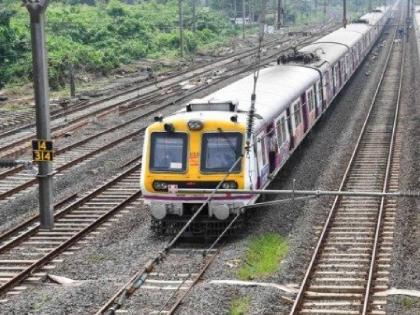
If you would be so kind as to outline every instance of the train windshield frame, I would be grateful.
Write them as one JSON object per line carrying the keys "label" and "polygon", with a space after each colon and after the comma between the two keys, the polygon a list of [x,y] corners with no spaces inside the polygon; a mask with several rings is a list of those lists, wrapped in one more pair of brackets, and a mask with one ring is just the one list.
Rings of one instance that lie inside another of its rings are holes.
{"label": "train windshield frame", "polygon": [[175,133],[161,132],[155,132],[151,134],[150,159],[149,167],[151,171],[160,172],[185,172],[187,168],[187,145],[188,137],[186,133],[174,132]]}
{"label": "train windshield frame", "polygon": [[[202,147],[200,168],[203,173],[227,173],[240,156],[242,149],[243,135],[238,132],[218,132],[216,133],[204,133],[202,137]],[[241,171],[241,163],[239,162],[232,171],[233,173],[237,173]]]}

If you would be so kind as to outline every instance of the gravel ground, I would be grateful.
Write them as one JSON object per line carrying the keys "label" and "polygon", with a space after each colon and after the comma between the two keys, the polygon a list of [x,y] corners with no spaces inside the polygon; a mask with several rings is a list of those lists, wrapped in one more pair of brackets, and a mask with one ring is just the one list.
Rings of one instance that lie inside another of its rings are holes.
{"label": "gravel ground", "polygon": [[[413,31],[410,44],[407,48],[407,60],[405,66],[405,74],[401,105],[400,128],[404,140],[402,148],[401,161],[400,187],[403,192],[409,190],[420,191],[420,145],[420,135],[419,131],[420,121],[420,92],[418,88],[420,81],[420,66],[418,61],[420,57]],[[396,232],[394,243],[394,251],[392,263],[391,286],[399,289],[420,290],[420,229],[420,200],[408,199],[400,199],[398,206]],[[389,300],[387,314],[394,315],[420,315],[420,298],[412,298],[405,296],[391,296]]]}
{"label": "gravel ground", "polygon": [[[377,60],[373,62],[371,57],[358,72],[324,117],[309,135],[305,141],[277,177],[271,186],[272,189],[290,189],[294,180],[297,189],[337,189],[365,118],[372,95],[380,74],[381,67],[384,63],[387,50],[381,47],[373,51],[375,55],[379,53]],[[236,277],[236,269],[226,268],[227,262],[243,258],[248,242],[252,236],[269,232],[276,232],[288,237],[290,241],[290,247],[288,255],[282,264],[279,272],[263,280],[283,284],[300,285],[317,239],[314,227],[322,225],[333,199],[323,198],[304,202],[260,209],[252,219],[247,235],[252,235],[229,245],[220,256],[218,260],[206,274],[206,278],[215,279],[231,279]],[[260,294],[260,289],[250,288],[227,288],[220,293],[220,288],[198,285],[191,296],[181,309],[180,314],[191,314],[194,309],[197,314],[214,314],[214,306],[222,307],[220,313],[225,313],[229,311],[230,304],[229,300],[243,296],[248,296],[252,298],[250,314],[289,314],[291,305],[278,298],[280,293],[274,289],[265,294]],[[203,301],[202,295],[216,297],[213,303],[207,300],[205,305]],[[228,299],[222,305],[218,304],[218,299],[220,295]],[[368,81],[365,74],[370,72]]]}
{"label": "gravel ground", "polygon": [[[158,238],[151,233],[149,227],[149,218],[143,206],[137,204],[134,211],[127,215],[80,250],[70,256],[62,257],[66,261],[59,265],[51,273],[80,281],[68,287],[47,282],[41,285],[31,287],[21,295],[11,297],[9,302],[0,306],[0,314],[90,314],[113,293],[117,287],[124,283],[128,277],[143,266],[146,261],[160,250],[167,240]],[[385,54],[385,49],[379,48],[377,60],[369,59],[358,72],[342,94],[325,116],[308,136],[304,143],[297,151],[272,185],[273,189],[289,188],[295,177],[297,188],[317,188],[336,189],[338,185],[364,119],[372,95],[371,91],[376,84]],[[249,227],[242,237],[228,243],[221,254],[206,274],[205,279],[231,279],[236,277],[236,270],[227,265],[231,260],[243,258],[249,240],[255,235],[272,231],[290,237],[290,251],[279,272],[264,280],[270,282],[299,284],[301,280],[313,246],[316,241],[313,226],[321,224],[330,204],[330,200],[320,199],[307,202],[284,205],[280,208],[269,207],[259,210],[252,218]],[[204,281],[195,288],[180,310],[180,314],[218,314],[228,312],[232,298],[240,296],[251,296],[251,314],[286,313],[291,304],[281,302],[283,293],[273,289],[261,288],[247,288],[216,286]],[[57,185],[57,191],[63,194],[72,191],[85,191],[117,171],[115,167],[139,153],[142,139],[138,139],[129,145],[124,145],[117,157],[111,152],[103,155],[101,159],[90,162],[73,170],[70,175],[60,179]],[[28,211],[35,201],[36,195],[24,201]],[[10,215],[20,207],[11,205],[7,210]],[[10,218],[18,222],[26,211],[22,211],[21,215]],[[175,107],[171,107],[167,112],[173,112]],[[366,80],[366,73],[370,73],[369,80]],[[92,177],[92,170],[99,173]],[[0,221],[7,220],[7,217],[1,217]]]}

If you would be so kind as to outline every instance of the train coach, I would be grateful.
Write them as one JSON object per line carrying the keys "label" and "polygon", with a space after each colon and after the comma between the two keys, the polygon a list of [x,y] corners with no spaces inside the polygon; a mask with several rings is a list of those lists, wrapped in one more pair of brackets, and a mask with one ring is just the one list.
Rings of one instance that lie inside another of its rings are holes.
{"label": "train coach", "polygon": [[[152,218],[152,227],[161,233],[171,233],[184,224],[207,199],[208,195],[186,194],[175,193],[178,188],[200,188],[213,189],[223,180],[222,189],[265,189],[314,125],[328,108],[336,96],[349,80],[362,62],[380,35],[390,14],[390,8],[382,7],[361,17],[359,21],[341,28],[303,48],[278,58],[278,65],[265,68],[260,71],[256,93],[257,97],[253,131],[249,148],[245,153],[247,125],[251,103],[250,97],[254,79],[252,75],[241,79],[201,99],[193,100],[182,110],[164,118],[156,118],[156,122],[149,126],[145,133],[141,178],[141,187],[145,203],[150,207]],[[205,236],[217,235],[242,207],[256,202],[258,195],[222,194],[214,197],[190,228],[192,233]]]}

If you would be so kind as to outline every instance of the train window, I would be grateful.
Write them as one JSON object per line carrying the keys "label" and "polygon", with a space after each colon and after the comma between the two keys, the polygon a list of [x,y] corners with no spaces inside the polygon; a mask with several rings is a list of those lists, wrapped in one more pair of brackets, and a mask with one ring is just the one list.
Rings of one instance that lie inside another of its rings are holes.
{"label": "train window", "polygon": [[[230,170],[241,154],[242,146],[242,136],[240,133],[224,132],[219,133],[211,133],[203,134],[201,160],[201,170],[205,172],[226,172]],[[235,172],[240,172],[241,164],[239,161],[233,170]]]}
{"label": "train window", "polygon": [[187,146],[187,134],[183,133],[178,133],[156,132],[151,135],[150,169],[153,171],[159,171],[182,172],[186,170]]}
{"label": "train window", "polygon": [[277,130],[278,144],[280,148],[287,139],[287,135],[286,122],[285,117],[281,117],[277,122],[276,125]]}
{"label": "train window", "polygon": [[301,104],[299,100],[293,104],[293,114],[295,126],[295,128],[300,124],[302,120],[301,111]]}
{"label": "train window", "polygon": [[314,110],[315,106],[315,100],[314,93],[313,89],[311,89],[307,92],[308,106],[310,112]]}

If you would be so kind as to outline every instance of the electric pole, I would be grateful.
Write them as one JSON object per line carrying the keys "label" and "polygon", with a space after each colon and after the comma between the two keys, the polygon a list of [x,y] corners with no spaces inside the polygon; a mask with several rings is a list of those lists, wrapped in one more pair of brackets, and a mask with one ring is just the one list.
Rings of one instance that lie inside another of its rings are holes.
{"label": "electric pole", "polygon": [[39,145],[33,148],[38,150],[36,154],[34,150],[34,160],[38,161],[39,165],[39,172],[37,176],[39,183],[40,228],[45,229],[53,229],[54,224],[52,196],[53,185],[52,158],[52,146],[50,128],[49,96],[48,73],[47,54],[45,46],[45,14],[48,4],[48,0],[23,0],[23,3],[26,7],[30,16],[31,34],[33,65],[33,72],[36,112],[36,119],[37,143]]}
{"label": "electric pole", "polygon": [[180,41],[180,57],[183,58],[184,54],[184,46],[183,22],[183,5],[182,0],[180,0],[178,1],[179,9],[179,23]]}
{"label": "electric pole", "polygon": [[278,0],[277,5],[278,3],[277,14],[277,29],[280,29],[283,25],[284,27],[284,0]]}
{"label": "electric pole", "polygon": [[245,39],[245,19],[246,11],[245,13],[246,8],[245,4],[245,0],[242,0],[242,38]]}
{"label": "electric pole", "polygon": [[192,31],[195,32],[196,30],[196,0],[192,0]]}
{"label": "electric pole", "polygon": [[73,100],[76,96],[76,86],[75,82],[74,67],[72,63],[70,63],[69,66],[69,76],[70,92],[70,96]]}
{"label": "electric pole", "polygon": [[368,11],[371,12],[372,10],[372,0],[369,0],[368,3]]}
{"label": "electric pole", "polygon": [[343,27],[346,28],[347,24],[347,5],[346,7],[347,1],[345,0],[343,0]]}

